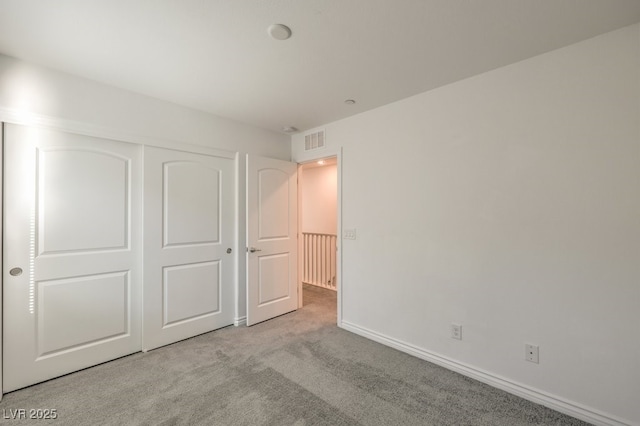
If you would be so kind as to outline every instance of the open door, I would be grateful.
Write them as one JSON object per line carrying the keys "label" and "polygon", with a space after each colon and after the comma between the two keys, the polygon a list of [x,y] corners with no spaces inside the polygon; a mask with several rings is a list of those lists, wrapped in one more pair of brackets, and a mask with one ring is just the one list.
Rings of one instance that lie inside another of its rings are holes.
{"label": "open door", "polygon": [[298,309],[297,281],[297,164],[263,157],[247,155],[247,325],[252,325]]}

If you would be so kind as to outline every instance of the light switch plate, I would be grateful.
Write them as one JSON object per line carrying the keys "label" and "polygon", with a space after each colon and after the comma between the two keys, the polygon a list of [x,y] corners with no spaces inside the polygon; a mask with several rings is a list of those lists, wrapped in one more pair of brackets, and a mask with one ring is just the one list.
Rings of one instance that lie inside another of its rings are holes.
{"label": "light switch plate", "polygon": [[343,239],[355,240],[356,238],[356,229],[344,229],[343,232]]}

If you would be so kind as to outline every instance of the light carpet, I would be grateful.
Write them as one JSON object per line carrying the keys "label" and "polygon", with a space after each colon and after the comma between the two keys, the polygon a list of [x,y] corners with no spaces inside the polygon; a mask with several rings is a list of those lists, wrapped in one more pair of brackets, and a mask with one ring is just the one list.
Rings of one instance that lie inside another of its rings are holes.
{"label": "light carpet", "polygon": [[483,425],[491,426],[542,425],[587,425],[585,423],[341,329],[336,327],[336,295],[332,291],[305,285],[305,305],[300,310],[251,327],[228,327],[146,353],[135,354],[5,395],[0,404],[0,413],[8,414],[17,409],[56,409],[58,418],[54,420],[12,420],[0,418],[0,422],[8,424],[107,425]]}

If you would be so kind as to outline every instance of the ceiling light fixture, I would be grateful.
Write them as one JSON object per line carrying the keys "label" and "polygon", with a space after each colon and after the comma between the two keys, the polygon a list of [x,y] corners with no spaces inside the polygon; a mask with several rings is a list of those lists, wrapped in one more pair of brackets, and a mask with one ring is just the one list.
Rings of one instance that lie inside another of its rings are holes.
{"label": "ceiling light fixture", "polygon": [[321,160],[317,161],[317,164],[320,165],[324,165],[325,163],[325,161],[324,160]]}
{"label": "ceiling light fixture", "polygon": [[348,99],[343,102],[348,105],[352,105],[356,104],[356,101],[353,99]]}
{"label": "ceiling light fixture", "polygon": [[268,27],[268,32],[270,36],[274,39],[279,40],[285,40],[291,38],[292,32],[290,28],[282,24],[274,24]]}
{"label": "ceiling light fixture", "polygon": [[285,126],[287,127],[283,127],[281,130],[286,133],[293,133],[298,131],[298,129],[296,127],[292,126]]}

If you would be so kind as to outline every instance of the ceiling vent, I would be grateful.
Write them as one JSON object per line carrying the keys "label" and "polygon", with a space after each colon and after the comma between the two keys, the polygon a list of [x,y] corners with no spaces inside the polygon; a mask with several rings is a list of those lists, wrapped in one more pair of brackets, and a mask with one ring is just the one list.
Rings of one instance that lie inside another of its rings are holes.
{"label": "ceiling vent", "polygon": [[313,133],[305,135],[305,151],[308,151],[323,148],[325,145],[325,130],[320,130],[320,131]]}

